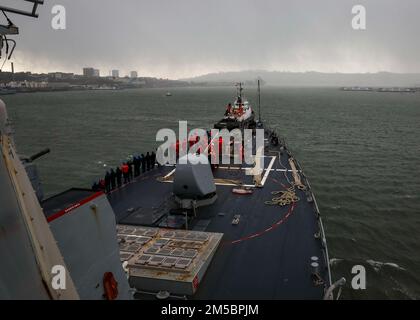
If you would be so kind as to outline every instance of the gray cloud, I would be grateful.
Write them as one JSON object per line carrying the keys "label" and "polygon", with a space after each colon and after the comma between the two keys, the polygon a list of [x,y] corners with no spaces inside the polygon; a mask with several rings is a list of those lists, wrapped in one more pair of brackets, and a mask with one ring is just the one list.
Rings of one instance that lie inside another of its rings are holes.
{"label": "gray cloud", "polygon": [[[328,72],[372,72],[381,71],[404,72],[420,72],[420,43],[418,35],[420,30],[420,2],[416,0],[321,0],[317,1],[309,0],[149,0],[46,0],[38,20],[9,15],[21,28],[15,60],[17,70],[51,71],[58,70],[80,72],[82,67],[89,66],[100,68],[103,74],[116,67],[126,73],[131,70],[138,70],[140,74],[175,78],[186,77],[211,72],[257,69],[299,71],[314,70]],[[356,4],[364,4],[367,10],[367,31],[354,31],[351,27],[351,7]],[[67,8],[67,31],[56,31],[51,28],[51,6],[61,4]]]}

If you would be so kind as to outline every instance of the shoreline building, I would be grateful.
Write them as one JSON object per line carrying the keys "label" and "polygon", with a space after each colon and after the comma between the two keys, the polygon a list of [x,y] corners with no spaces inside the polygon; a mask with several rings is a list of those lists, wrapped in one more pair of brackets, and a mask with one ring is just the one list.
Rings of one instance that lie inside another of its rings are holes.
{"label": "shoreline building", "polygon": [[119,78],[119,70],[114,69],[114,70],[111,71],[111,76],[114,78]]}
{"label": "shoreline building", "polygon": [[83,76],[88,77],[100,77],[100,71],[97,69],[89,67],[85,68],[83,68]]}

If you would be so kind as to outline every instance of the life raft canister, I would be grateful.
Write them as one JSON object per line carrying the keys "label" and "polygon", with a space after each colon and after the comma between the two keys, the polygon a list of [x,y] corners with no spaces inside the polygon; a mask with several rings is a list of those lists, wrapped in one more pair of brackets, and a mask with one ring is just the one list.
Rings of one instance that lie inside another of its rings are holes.
{"label": "life raft canister", "polygon": [[115,300],[118,296],[118,282],[116,281],[112,272],[105,272],[103,277],[104,297],[108,300]]}

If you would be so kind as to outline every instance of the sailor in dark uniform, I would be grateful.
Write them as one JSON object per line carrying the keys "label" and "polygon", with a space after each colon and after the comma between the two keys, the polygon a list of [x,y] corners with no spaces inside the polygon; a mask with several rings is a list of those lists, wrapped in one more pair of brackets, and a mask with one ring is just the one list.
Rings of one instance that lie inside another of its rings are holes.
{"label": "sailor in dark uniform", "polygon": [[121,167],[117,167],[115,173],[116,171],[116,176],[117,186],[120,187],[121,187],[122,183],[122,172],[120,168]]}
{"label": "sailor in dark uniform", "polygon": [[145,154],[141,154],[141,160],[142,172],[145,173],[146,169],[146,159],[144,155]]}
{"label": "sailor in dark uniform", "polygon": [[105,189],[107,193],[110,192],[110,186],[111,188],[110,182],[111,184],[111,179],[109,171],[107,171],[105,175]]}
{"label": "sailor in dark uniform", "polygon": [[150,170],[151,162],[151,158],[149,153],[148,151],[145,157],[146,167],[148,172]]}
{"label": "sailor in dark uniform", "polygon": [[129,180],[130,182],[133,178],[133,162],[131,159],[130,162],[129,160],[127,164],[129,168],[129,170],[128,174],[129,176]]}
{"label": "sailor in dark uniform", "polygon": [[140,158],[137,156],[135,156],[133,160],[134,168],[134,176],[137,177],[140,175],[140,167],[141,163],[140,162]]}
{"label": "sailor in dark uniform", "polygon": [[156,156],[155,152],[152,152],[151,155],[151,168],[152,170],[155,166],[156,162]]}
{"label": "sailor in dark uniform", "polygon": [[98,191],[100,190],[98,182],[94,181],[92,185],[92,188],[90,188],[94,191]]}
{"label": "sailor in dark uniform", "polygon": [[114,190],[116,187],[116,174],[113,168],[112,170],[111,168],[110,173],[110,178],[111,190]]}

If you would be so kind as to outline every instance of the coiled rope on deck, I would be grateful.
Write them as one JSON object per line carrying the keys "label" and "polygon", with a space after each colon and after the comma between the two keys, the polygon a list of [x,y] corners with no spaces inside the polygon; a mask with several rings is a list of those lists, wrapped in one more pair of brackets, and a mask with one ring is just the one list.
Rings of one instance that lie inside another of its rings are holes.
{"label": "coiled rope on deck", "polygon": [[301,199],[296,195],[295,188],[295,187],[292,183],[292,186],[288,188],[284,191],[272,191],[271,194],[274,195],[281,195],[277,197],[273,197],[270,201],[265,201],[265,204],[270,205],[275,205],[284,206],[289,205],[297,202]]}

